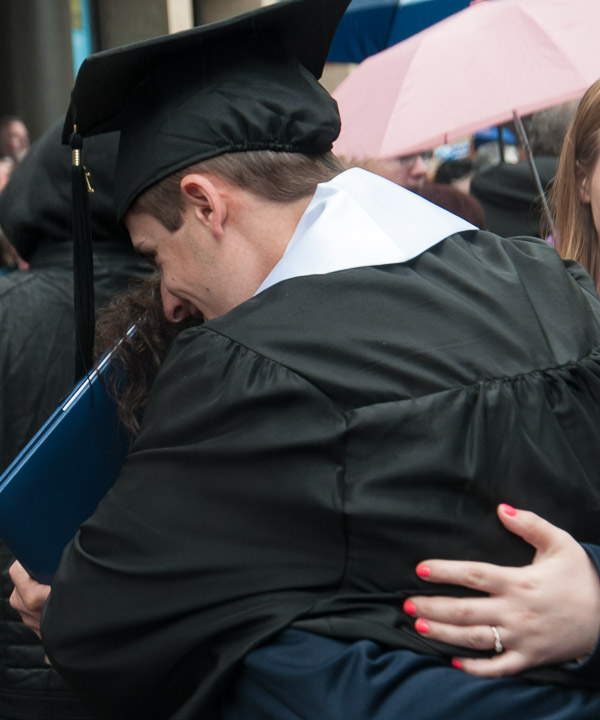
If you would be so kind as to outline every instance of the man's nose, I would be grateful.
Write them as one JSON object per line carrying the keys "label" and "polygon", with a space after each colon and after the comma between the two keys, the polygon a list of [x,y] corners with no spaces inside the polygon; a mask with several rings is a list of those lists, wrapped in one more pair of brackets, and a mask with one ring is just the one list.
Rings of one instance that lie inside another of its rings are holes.
{"label": "man's nose", "polygon": [[426,175],[428,170],[428,166],[425,160],[422,155],[417,155],[415,162],[411,170],[411,176],[416,177],[421,177]]}
{"label": "man's nose", "polygon": [[169,291],[165,286],[163,281],[161,281],[161,297],[164,315],[168,321],[175,323],[181,322],[193,314],[192,304],[187,301],[181,299]]}

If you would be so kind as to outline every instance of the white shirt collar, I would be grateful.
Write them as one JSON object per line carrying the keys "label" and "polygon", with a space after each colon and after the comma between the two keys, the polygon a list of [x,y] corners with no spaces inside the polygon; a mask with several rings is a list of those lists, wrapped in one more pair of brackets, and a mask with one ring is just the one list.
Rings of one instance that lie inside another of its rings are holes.
{"label": "white shirt collar", "polygon": [[308,275],[329,273],[352,268],[401,263],[412,259],[450,235],[466,230],[476,229],[473,225],[392,182],[355,167],[342,173],[329,182],[319,184],[282,257],[260,286],[256,294],[283,280]]}

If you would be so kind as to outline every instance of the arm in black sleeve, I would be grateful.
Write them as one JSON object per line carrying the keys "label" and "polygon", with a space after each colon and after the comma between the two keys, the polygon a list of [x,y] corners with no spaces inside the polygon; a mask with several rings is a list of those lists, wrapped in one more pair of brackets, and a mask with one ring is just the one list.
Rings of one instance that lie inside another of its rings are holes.
{"label": "arm in black sleeve", "polygon": [[51,662],[103,718],[210,718],[207,708],[228,672],[247,651],[286,626],[340,581],[345,553],[338,486],[341,469],[343,422],[328,399],[303,378],[225,337],[204,328],[182,334],[158,376],[139,436],[113,489],[66,550],[52,588],[41,631]]}

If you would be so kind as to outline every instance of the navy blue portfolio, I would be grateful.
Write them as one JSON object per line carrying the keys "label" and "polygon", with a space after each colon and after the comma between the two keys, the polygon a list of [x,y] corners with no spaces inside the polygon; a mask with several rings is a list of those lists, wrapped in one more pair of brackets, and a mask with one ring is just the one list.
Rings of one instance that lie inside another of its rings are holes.
{"label": "navy blue portfolio", "polygon": [[97,368],[75,386],[72,391],[0,477],[0,535],[13,554],[37,581],[49,584],[58,565],[64,548],[76,533],[79,527],[95,510],[99,502],[115,481],[128,450],[129,441],[117,417],[116,405],[108,393],[102,379],[112,366],[108,354]]}

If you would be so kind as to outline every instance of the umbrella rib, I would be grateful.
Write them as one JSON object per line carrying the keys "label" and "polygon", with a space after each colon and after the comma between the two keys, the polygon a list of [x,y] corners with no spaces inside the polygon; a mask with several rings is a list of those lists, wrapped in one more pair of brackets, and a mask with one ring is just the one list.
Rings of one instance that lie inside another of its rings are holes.
{"label": "umbrella rib", "polygon": [[390,47],[390,40],[392,31],[394,26],[396,15],[398,11],[400,4],[400,0],[397,0],[395,7],[391,15],[389,25],[388,23],[387,31],[385,36],[384,45],[383,49]]}

